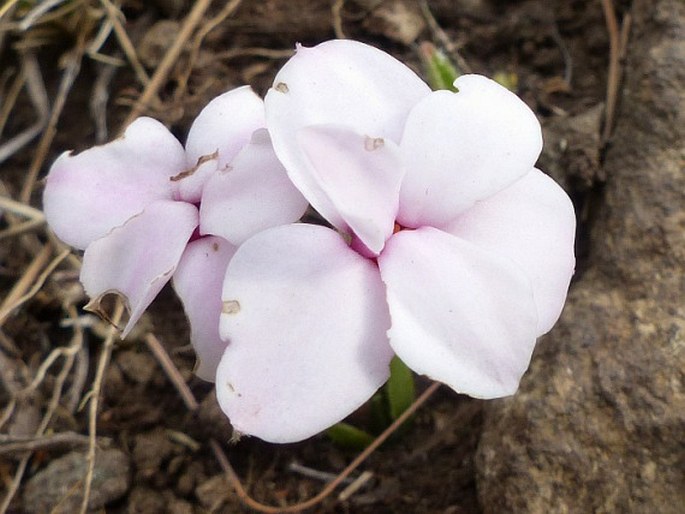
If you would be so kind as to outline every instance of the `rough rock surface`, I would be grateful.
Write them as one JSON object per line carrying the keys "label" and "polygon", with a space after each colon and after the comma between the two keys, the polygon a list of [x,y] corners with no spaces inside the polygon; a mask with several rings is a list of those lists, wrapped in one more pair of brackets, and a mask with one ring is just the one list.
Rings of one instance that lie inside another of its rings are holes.
{"label": "rough rock surface", "polygon": [[615,132],[604,165],[607,181],[597,221],[592,229],[589,262],[572,289],[566,309],[556,329],[540,345],[518,395],[488,405],[485,426],[478,453],[479,497],[485,512],[568,513],[593,512],[682,513],[685,503],[685,6],[682,0],[635,0],[632,10],[633,22],[622,100]]}
{"label": "rough rock surface", "polygon": [[[87,469],[86,453],[82,452],[72,452],[51,462],[47,467],[36,474],[27,484],[24,499],[25,513],[74,513],[79,511],[82,499],[82,482]],[[122,451],[115,449],[97,451],[90,499],[88,505],[90,510],[100,509],[109,503],[120,498],[128,491],[130,483],[130,464],[128,456]]]}

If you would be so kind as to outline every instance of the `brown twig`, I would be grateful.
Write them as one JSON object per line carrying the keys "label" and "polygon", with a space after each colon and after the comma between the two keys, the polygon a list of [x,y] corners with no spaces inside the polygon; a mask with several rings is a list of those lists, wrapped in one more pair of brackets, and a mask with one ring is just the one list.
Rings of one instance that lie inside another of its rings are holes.
{"label": "brown twig", "polygon": [[618,23],[613,5],[611,0],[601,0],[603,10],[607,29],[609,34],[610,55],[609,62],[607,82],[605,119],[602,134],[602,140],[605,144],[610,138],[613,128],[620,78],[620,58],[621,50],[620,33]]}
{"label": "brown twig", "polygon": [[197,410],[199,405],[192,392],[186,383],[181,374],[171,359],[161,343],[151,332],[145,336],[146,344],[157,360],[165,373],[177,390],[187,408],[191,411]]}
{"label": "brown twig", "polygon": [[209,7],[212,0],[198,0],[193,4],[193,8],[187,16],[181,28],[177,37],[162,59],[144,90],[133,106],[123,125],[121,132],[146,109],[148,105],[163,85],[176,61],[181,53],[184,46],[190,38],[192,33],[200,22],[204,14]]}
{"label": "brown twig", "polygon": [[324,487],[320,493],[308,500],[293,505],[282,507],[277,507],[261,503],[252,498],[244,488],[239,478],[219,444],[214,439],[210,440],[210,445],[222,468],[225,472],[239,499],[248,507],[264,514],[276,514],[297,513],[319,504],[328,496],[383,443],[410,417],[415,413],[417,409],[425,403],[439,387],[440,383],[434,382],[415,400],[409,408],[405,411],[387,428],[363,451],[333,480]]}

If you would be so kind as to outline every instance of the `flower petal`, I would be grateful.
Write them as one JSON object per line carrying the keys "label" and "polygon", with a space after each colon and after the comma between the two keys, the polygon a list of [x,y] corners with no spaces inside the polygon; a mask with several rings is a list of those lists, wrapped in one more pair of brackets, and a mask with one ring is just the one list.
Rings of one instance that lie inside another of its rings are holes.
{"label": "flower petal", "polygon": [[523,373],[527,369],[535,342],[537,317],[529,281],[523,272],[511,262],[439,230],[428,228],[400,231],[390,239],[378,260],[382,278],[385,283],[393,326],[388,333],[391,345],[401,359],[413,370],[445,383],[458,392],[481,398],[491,398],[514,394]]}
{"label": "flower petal", "polygon": [[298,134],[298,139],[311,165],[309,171],[313,172],[312,181],[321,189],[312,193],[326,196],[342,219],[345,225],[335,227],[344,232],[349,227],[367,248],[376,255],[380,252],[387,238],[392,234],[399,201],[399,192],[403,171],[397,147],[392,141],[360,135],[344,127],[332,125],[303,127]]}
{"label": "flower petal", "polygon": [[375,265],[349,248],[336,232],[321,226],[297,224],[269,229],[248,240],[240,247],[228,266],[223,294],[224,310],[221,319],[221,335],[231,340],[217,371],[217,395],[220,405],[236,430],[272,442],[295,442],[309,437],[334,424],[363,404],[387,380],[392,353],[386,335],[389,321],[384,288]]}
{"label": "flower petal", "polygon": [[533,112],[514,94],[490,79],[476,75],[463,75],[454,82],[459,92],[436,91],[419,103],[409,115],[400,147],[407,171],[402,187],[398,219],[401,224],[408,227],[437,226],[447,223],[476,202],[494,194],[517,180],[532,168],[542,148],[541,128]]}
{"label": "flower petal", "polygon": [[[197,169],[178,183],[181,199],[196,204],[200,199],[203,186],[213,170],[226,168],[250,140],[254,131],[266,127],[263,100],[248,86],[243,86],[224,93],[210,101],[197,117],[190,128],[186,144],[187,164],[188,171]],[[197,166],[201,162],[210,159],[216,152],[217,166],[207,173],[207,167]]]}
{"label": "flower petal", "polygon": [[285,170],[275,155],[267,131],[261,128],[254,135],[251,142],[240,152],[229,167],[214,174],[207,184],[200,207],[201,233],[220,236],[237,245],[263,229],[296,221],[303,215],[308,203],[288,178]]}
{"label": "flower petal", "polygon": [[521,179],[499,193],[477,204],[454,221],[446,230],[456,236],[511,259],[525,271],[531,282],[538,315],[537,335],[542,335],[551,329],[561,313],[575,265],[574,250],[575,226],[576,222],[573,206],[568,196],[554,180],[535,168]]}
{"label": "flower petal", "polygon": [[201,379],[213,382],[215,380],[216,370],[227,344],[219,336],[219,323],[222,307],[221,294],[224,277],[228,263],[235,252],[237,248],[221,238],[209,236],[198,239],[188,244],[173,276],[173,286],[183,304],[191,326],[191,341],[198,357],[195,372]]}
{"label": "flower petal", "polygon": [[312,125],[332,124],[345,126],[359,134],[388,139],[398,143],[408,113],[419,100],[430,93],[428,86],[410,69],[386,53],[365,44],[348,40],[335,40],[320,44],[312,48],[298,47],[296,55],[289,60],[279,72],[265,99],[267,123],[277,154],[295,184],[315,208],[332,224],[339,226],[342,222],[334,207],[322,197],[312,193],[319,188],[312,181],[312,173],[308,169],[309,164],[297,140],[299,129]]}
{"label": "flower petal", "polygon": [[149,204],[143,212],[131,218],[123,225],[114,229],[108,234],[90,244],[85,251],[80,277],[86,292],[92,299],[86,308],[97,311],[103,296],[114,292],[123,296],[131,316],[121,336],[125,337],[155,297],[171,277],[180,259],[184,249],[198,222],[197,209],[189,203],[161,200]]}
{"label": "flower petal", "polygon": [[105,145],[94,147],[76,155],[65,152],[53,164],[48,175],[43,197],[44,210],[50,227],[61,240],[82,250],[93,241],[140,212],[152,201],[172,198],[172,186],[169,178],[184,169],[185,157],[182,146],[162,124],[150,118],[138,118],[127,129],[124,136]]}

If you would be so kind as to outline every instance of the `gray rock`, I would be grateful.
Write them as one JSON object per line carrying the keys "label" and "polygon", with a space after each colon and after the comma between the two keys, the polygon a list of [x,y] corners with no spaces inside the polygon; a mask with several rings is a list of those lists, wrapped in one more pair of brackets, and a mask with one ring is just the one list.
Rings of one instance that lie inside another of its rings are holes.
{"label": "gray rock", "polygon": [[[51,462],[47,467],[36,474],[27,483],[24,494],[24,507],[26,512],[38,514],[44,513],[67,514],[78,512],[82,501],[83,481],[87,469],[86,452],[72,452]],[[128,491],[130,484],[130,464],[128,456],[122,451],[115,449],[97,451],[91,491],[88,505],[90,510],[100,509],[109,503],[120,498]]]}
{"label": "gray rock", "polygon": [[683,513],[685,501],[685,257],[685,4],[680,0],[634,0],[633,25],[623,97],[616,130],[605,160],[606,192],[591,234],[590,266],[574,286],[560,324],[539,346],[531,367],[517,396],[488,404],[484,429],[477,458],[479,496],[485,512],[566,513],[604,512],[649,513]]}

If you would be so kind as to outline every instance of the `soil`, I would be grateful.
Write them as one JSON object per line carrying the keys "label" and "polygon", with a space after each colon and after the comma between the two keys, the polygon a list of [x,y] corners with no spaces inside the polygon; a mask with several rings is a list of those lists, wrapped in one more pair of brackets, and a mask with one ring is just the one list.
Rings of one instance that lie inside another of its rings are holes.
{"label": "soil", "polygon": [[[290,469],[293,462],[322,472],[337,473],[357,454],[334,445],[324,434],[299,444],[277,446],[246,438],[232,444],[230,427],[217,408],[211,385],[192,376],[194,357],[188,346],[188,328],[179,302],[168,288],[154,302],[140,329],[124,342],[116,342],[106,373],[97,423],[98,445],[103,452],[118,450],[106,471],[124,485],[102,479],[93,481],[94,511],[117,513],[221,513],[248,512],[231,487],[208,441],[218,440],[252,496],[265,503],[279,506],[308,499],[325,485]],[[341,24],[346,36],[373,44],[393,54],[421,73],[417,43],[430,41],[467,64],[471,71],[488,75],[509,74],[519,93],[550,129],[553,142],[567,136],[576,153],[565,155],[562,164],[549,144],[541,160],[570,193],[580,212],[581,272],[583,235],[592,222],[592,201],[601,191],[601,104],[605,101],[609,42],[600,3],[595,0],[459,0],[434,0],[427,3],[444,34],[421,26],[424,18],[416,2],[341,1]],[[483,403],[442,389],[422,408],[407,428],[375,452],[360,468],[374,473],[371,480],[344,502],[332,495],[310,512],[451,514],[480,512],[474,462],[482,421]],[[144,112],[166,123],[182,141],[193,118],[211,97],[246,82],[263,95],[296,41],[308,45],[335,37],[333,11],[328,0],[267,0],[260,2],[243,1],[238,10],[208,33],[194,54],[190,42],[175,63],[159,95],[161,102]],[[11,413],[8,408],[15,393],[29,384],[52,349],[70,346],[75,331],[68,324],[68,305],[85,305],[74,268],[64,262],[49,276],[43,288],[0,325],[0,410],[10,416],[0,424],[0,434],[26,435],[35,433],[66,360],[60,356],[31,394],[23,396]],[[39,169],[43,175],[54,158],[65,149],[81,150],[114,136],[143,88],[112,34],[99,52],[119,58],[124,65],[115,69],[85,55],[56,127],[56,134]],[[22,48],[32,46],[52,106],[58,97],[67,57],[82,37],[90,40],[98,30],[100,2],[77,1],[92,17],[67,14],[26,35],[12,29],[5,37],[0,56],[0,90],[5,96],[22,63]],[[80,495],[78,477],[65,486],[66,467],[77,451],[76,476],[84,471],[85,440],[75,437],[64,443],[33,451],[7,512],[77,512],[78,504],[66,498]],[[125,28],[149,75],[153,74],[191,7],[190,2],[163,0],[152,3],[124,0]],[[107,323],[87,317],[90,322],[46,434],[88,435],[88,409],[76,408],[93,381]],[[0,298],[9,295],[49,237],[43,228],[0,241]],[[156,335],[201,406],[190,411],[141,337],[150,330]],[[36,140],[1,164],[0,183],[17,200],[38,147]],[[0,144],[32,124],[37,116],[25,88],[19,94],[0,139]],[[0,453],[0,484],[9,492],[24,452]],[[106,109],[94,112],[90,104],[95,92],[104,96]],[[223,2],[214,2],[205,16],[204,26],[223,9]],[[29,203],[40,209],[40,183]],[[13,223],[7,215],[0,222],[0,231]],[[423,390],[430,382],[419,377],[417,384]],[[418,36],[410,38],[419,19]]]}

